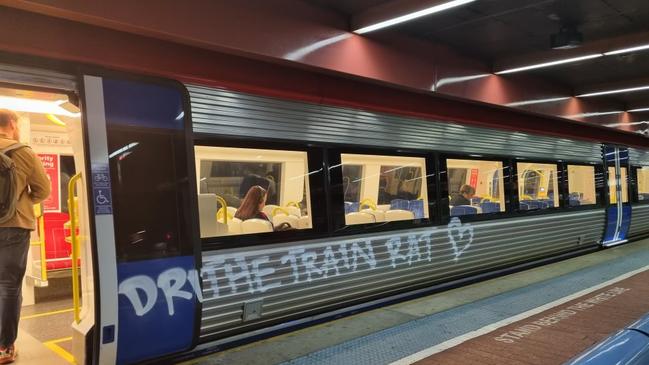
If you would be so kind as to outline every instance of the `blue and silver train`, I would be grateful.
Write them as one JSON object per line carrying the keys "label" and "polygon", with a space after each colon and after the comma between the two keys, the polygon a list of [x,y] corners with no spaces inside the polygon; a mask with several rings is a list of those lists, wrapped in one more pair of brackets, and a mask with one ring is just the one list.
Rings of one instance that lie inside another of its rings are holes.
{"label": "blue and silver train", "polygon": [[[209,85],[133,75],[83,66],[52,69],[6,63],[0,64],[0,103],[20,113],[25,140],[39,153],[69,167],[51,167],[60,186],[58,199],[45,208],[44,227],[55,227],[54,217],[64,217],[61,226],[74,254],[70,265],[76,272],[72,354],[77,363],[125,364],[169,359],[209,352],[315,322],[542,263],[625,243],[649,234],[649,150],[570,136],[558,137],[378,111],[270,97]],[[257,186],[266,193],[254,218],[242,214],[248,193]]]}

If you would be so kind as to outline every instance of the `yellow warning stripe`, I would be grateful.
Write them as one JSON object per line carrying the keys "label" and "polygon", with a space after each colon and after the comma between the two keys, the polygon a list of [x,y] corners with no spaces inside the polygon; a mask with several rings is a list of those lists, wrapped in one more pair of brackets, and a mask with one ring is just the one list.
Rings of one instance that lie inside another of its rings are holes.
{"label": "yellow warning stripe", "polygon": [[75,357],[57,344],[61,342],[71,341],[72,337],[63,338],[49,341],[43,343],[45,346],[54,352],[62,358],[71,364],[76,364]]}
{"label": "yellow warning stripe", "polygon": [[75,309],[63,309],[65,310],[60,310],[47,312],[31,315],[23,316],[19,318],[22,320],[34,318],[52,315],[70,312],[71,312]]}

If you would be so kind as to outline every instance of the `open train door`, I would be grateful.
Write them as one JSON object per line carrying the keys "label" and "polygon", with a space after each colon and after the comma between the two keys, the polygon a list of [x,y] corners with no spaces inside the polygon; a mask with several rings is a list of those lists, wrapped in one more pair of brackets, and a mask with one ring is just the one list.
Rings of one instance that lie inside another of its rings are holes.
{"label": "open train door", "polygon": [[87,113],[92,200],[97,241],[98,269],[100,279],[99,364],[131,364],[187,350],[196,345],[200,307],[200,278],[197,270],[200,254],[197,222],[195,218],[196,190],[193,162],[193,148],[188,109],[188,95],[182,85],[169,81],[86,74],[83,78],[85,104]]}
{"label": "open train door", "polygon": [[629,173],[630,169],[628,148],[606,145],[604,148],[604,160],[606,168],[607,184],[608,185],[606,202],[607,210],[607,220],[606,229],[602,245],[609,247],[627,242],[627,237],[630,225],[631,215],[631,209],[629,187]]}

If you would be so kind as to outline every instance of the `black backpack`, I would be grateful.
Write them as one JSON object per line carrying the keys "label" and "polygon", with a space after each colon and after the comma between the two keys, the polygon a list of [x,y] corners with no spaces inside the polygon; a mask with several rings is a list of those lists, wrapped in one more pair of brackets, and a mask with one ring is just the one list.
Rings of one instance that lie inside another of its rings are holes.
{"label": "black backpack", "polygon": [[17,189],[16,168],[13,160],[9,157],[9,153],[26,146],[19,143],[16,143],[0,151],[0,224],[6,222],[14,217],[16,213],[16,207],[19,196]]}

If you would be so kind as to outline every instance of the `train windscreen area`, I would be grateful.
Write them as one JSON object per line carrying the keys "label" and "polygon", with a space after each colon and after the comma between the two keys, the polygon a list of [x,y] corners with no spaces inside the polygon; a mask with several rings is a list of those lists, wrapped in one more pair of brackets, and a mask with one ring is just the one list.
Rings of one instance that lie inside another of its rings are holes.
{"label": "train windscreen area", "polygon": [[499,161],[456,159],[447,159],[449,202],[450,216],[457,216],[505,212],[506,208],[504,199],[503,162]]}
{"label": "train windscreen area", "polygon": [[307,229],[312,228],[307,152],[301,151],[272,150],[223,147],[197,146],[195,150],[199,198],[199,213],[201,237],[209,237]]}

